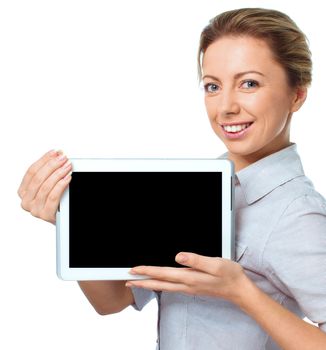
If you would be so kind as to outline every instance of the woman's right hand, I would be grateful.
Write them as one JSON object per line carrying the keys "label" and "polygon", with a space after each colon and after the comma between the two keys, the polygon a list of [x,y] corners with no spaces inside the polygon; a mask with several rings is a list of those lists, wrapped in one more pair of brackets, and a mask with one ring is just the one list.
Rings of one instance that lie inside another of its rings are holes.
{"label": "woman's right hand", "polygon": [[21,199],[21,205],[23,209],[29,212],[34,216],[55,224],[56,218],[56,214],[60,201],[61,197],[71,180],[71,175],[72,165],[62,151],[57,151],[51,150],[29,167],[23,178],[18,190],[18,194]]}

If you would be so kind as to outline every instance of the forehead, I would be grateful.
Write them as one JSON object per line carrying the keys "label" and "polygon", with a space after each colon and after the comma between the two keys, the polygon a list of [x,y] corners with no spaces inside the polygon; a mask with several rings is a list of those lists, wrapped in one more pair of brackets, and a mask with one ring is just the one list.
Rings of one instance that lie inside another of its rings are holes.
{"label": "forehead", "polygon": [[203,73],[220,76],[223,74],[235,74],[242,71],[258,70],[264,74],[275,74],[277,70],[278,72],[283,70],[279,63],[274,60],[272,51],[264,40],[254,38],[246,36],[240,37],[225,36],[212,43],[206,50],[203,56]]}

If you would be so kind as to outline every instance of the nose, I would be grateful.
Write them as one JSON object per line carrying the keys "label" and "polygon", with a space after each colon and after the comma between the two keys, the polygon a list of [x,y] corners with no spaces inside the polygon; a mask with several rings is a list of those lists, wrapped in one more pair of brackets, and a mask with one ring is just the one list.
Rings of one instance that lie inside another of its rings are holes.
{"label": "nose", "polygon": [[222,117],[226,117],[234,115],[239,113],[240,111],[240,106],[238,100],[237,102],[237,97],[235,92],[231,90],[223,90],[225,91],[221,91],[220,96],[219,106],[218,106],[220,114]]}

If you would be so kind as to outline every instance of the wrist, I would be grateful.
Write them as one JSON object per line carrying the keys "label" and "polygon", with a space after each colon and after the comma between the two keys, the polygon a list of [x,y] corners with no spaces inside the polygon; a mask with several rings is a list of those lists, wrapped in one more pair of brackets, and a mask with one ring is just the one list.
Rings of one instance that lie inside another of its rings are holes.
{"label": "wrist", "polygon": [[257,297],[257,293],[259,293],[259,289],[258,288],[250,279],[244,272],[243,275],[241,279],[241,283],[239,284],[239,288],[237,289],[237,293],[233,301],[234,303],[242,309],[242,311],[247,312],[247,308],[250,303]]}

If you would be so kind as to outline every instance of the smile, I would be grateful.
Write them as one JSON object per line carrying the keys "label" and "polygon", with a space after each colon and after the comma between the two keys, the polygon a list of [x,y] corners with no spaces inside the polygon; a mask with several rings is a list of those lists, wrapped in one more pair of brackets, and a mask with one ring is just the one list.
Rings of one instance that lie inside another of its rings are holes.
{"label": "smile", "polygon": [[250,122],[246,123],[229,125],[220,125],[223,131],[225,136],[229,138],[235,138],[242,137],[250,128],[253,123],[254,122]]}

